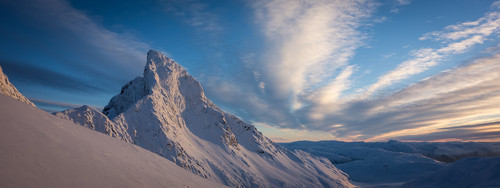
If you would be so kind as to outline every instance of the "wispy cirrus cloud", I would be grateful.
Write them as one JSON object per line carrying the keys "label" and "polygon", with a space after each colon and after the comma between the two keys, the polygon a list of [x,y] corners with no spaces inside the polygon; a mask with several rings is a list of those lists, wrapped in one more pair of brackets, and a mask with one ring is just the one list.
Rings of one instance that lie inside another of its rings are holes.
{"label": "wispy cirrus cloud", "polygon": [[377,82],[366,88],[364,95],[367,97],[380,90],[386,87],[399,82],[412,76],[425,71],[452,55],[460,54],[465,52],[474,46],[482,43],[492,37],[495,37],[500,30],[500,12],[492,12],[473,22],[466,22],[455,25],[447,26],[444,31],[440,31],[428,33],[419,39],[422,40],[426,40],[431,39],[442,42],[443,46],[437,49],[431,48],[427,48],[414,51],[411,59],[407,60],[400,64],[394,69],[386,74],[379,77]]}
{"label": "wispy cirrus cloud", "polygon": [[[206,77],[202,82],[207,86],[207,93],[215,97],[217,102],[230,105],[226,108],[242,116],[247,120],[255,123],[264,122],[264,124],[276,126],[273,130],[292,129],[296,131],[304,130],[304,125],[295,117],[294,112],[311,99],[311,95],[320,96],[326,100],[330,98],[329,94],[334,93],[339,94],[350,85],[349,77],[356,70],[356,66],[351,66],[348,62],[352,57],[356,49],[363,45],[363,40],[366,36],[358,30],[370,16],[375,7],[373,1],[331,1],[274,0],[270,1],[252,1],[247,4],[254,9],[256,27],[261,31],[251,41],[257,43],[257,50],[251,50],[245,49],[237,53],[231,52],[238,55],[238,61],[243,62],[244,66],[240,69],[236,69],[238,74],[229,79],[213,78]],[[313,92],[321,87],[321,92]],[[259,127],[269,130],[269,128]]]}
{"label": "wispy cirrus cloud", "polygon": [[[18,73],[12,80],[22,82],[25,87],[44,87],[50,89],[40,89],[39,92],[46,92],[55,88],[61,98],[84,98],[88,101],[97,96],[110,96],[119,90],[120,86],[128,80],[140,74],[144,63],[145,55],[150,46],[131,33],[125,32],[116,32],[109,29],[94,20],[85,12],[74,8],[69,1],[61,0],[28,0],[23,2],[13,1],[4,1],[0,3],[3,8],[14,10],[11,16],[15,16],[18,23],[11,23],[13,27],[6,27],[2,29],[2,40],[8,40],[11,45],[7,47],[2,45],[2,56],[16,57],[16,61],[25,62],[23,65],[31,68],[17,69]],[[27,92],[26,96],[37,96],[41,95],[50,96],[49,94]],[[108,99],[100,99],[96,103],[103,103]],[[42,72],[33,73],[37,66]],[[7,58],[5,62],[12,61]],[[94,96],[87,94],[91,92]]]}
{"label": "wispy cirrus cloud", "polygon": [[[366,86],[361,93],[348,93],[356,79],[357,65],[349,65],[355,49],[361,47],[365,36],[361,31],[364,19],[369,18],[374,5],[368,1],[331,3],[324,1],[276,1],[257,2],[253,5],[266,42],[265,55],[259,60],[263,63],[253,63],[251,67],[256,77],[254,90],[234,89],[239,87],[228,82],[226,92],[235,94],[233,98],[227,97],[225,102],[235,104],[243,98],[246,102],[240,105],[249,119],[266,131],[275,133],[275,139],[280,134],[288,134],[287,139],[301,139],[288,133],[307,135],[304,131],[320,135],[322,139],[381,140],[434,132],[438,129],[467,122],[472,118],[478,118],[482,121],[492,121],[496,118],[495,107],[480,104],[497,103],[495,84],[494,80],[500,79],[493,75],[486,76],[485,67],[496,69],[497,64],[487,58],[479,59],[466,63],[459,67],[428,78],[395,92],[386,92],[382,95],[373,95],[387,87],[425,71],[454,55],[463,53],[491,38],[498,32],[495,25],[500,21],[495,13],[489,13],[477,20],[475,24],[465,23],[449,26],[442,31],[425,34],[421,40],[433,40],[442,44],[440,48],[425,48],[413,51],[408,59],[386,74],[379,77],[374,84]],[[466,31],[471,34],[456,34],[472,28],[477,32]],[[475,103],[469,97],[483,102]],[[448,35],[462,36],[442,38]]]}
{"label": "wispy cirrus cloud", "polygon": [[[473,22],[467,22],[449,26],[442,31],[428,33],[420,40],[433,40],[442,44],[441,48],[426,48],[413,51],[410,58],[385,75],[380,76],[375,83],[364,88],[362,93],[343,93],[349,88],[351,82],[356,81],[351,77],[353,65],[350,69],[345,68],[329,86],[312,91],[306,106],[295,113],[308,130],[317,130],[330,131],[333,138],[342,138],[348,140],[376,140],[421,138],[428,141],[435,140],[440,136],[447,139],[466,140],[479,140],[474,135],[492,136],[499,127],[495,124],[492,129],[474,129],[462,127],[451,130],[446,130],[442,128],[452,127],[474,123],[481,125],[486,122],[498,121],[500,117],[500,89],[500,75],[496,73],[500,70],[500,54],[493,49],[488,52],[492,56],[474,59],[455,68],[438,74],[412,84],[398,91],[385,91],[377,95],[372,95],[392,85],[427,70],[454,55],[463,53],[482,43],[496,36],[500,28],[499,13],[491,12]],[[461,132],[456,137],[451,134]]]}
{"label": "wispy cirrus cloud", "polygon": [[[444,135],[443,128],[450,127],[456,128],[460,125],[467,125],[473,122],[479,124],[500,120],[500,53],[489,57],[481,58],[465,63],[461,66],[438,74],[411,85],[397,92],[376,98],[351,100],[337,104],[340,108],[334,108],[324,105],[311,106],[302,111],[304,114],[323,113],[323,119],[309,119],[309,124],[318,129],[329,130],[335,135],[342,135],[346,138],[358,139],[379,140],[385,140],[395,138],[401,139],[406,138],[417,138],[420,134],[423,138],[426,134]],[[470,131],[469,133],[494,131],[499,128],[496,123],[496,129]],[[331,124],[340,124],[339,128],[330,128]],[[468,139],[457,135],[455,139]],[[446,138],[452,138],[451,134]]]}
{"label": "wispy cirrus cloud", "polygon": [[362,24],[363,19],[369,17],[375,5],[369,1],[307,1],[295,0],[291,1],[281,0],[261,1],[254,4],[258,21],[262,26],[263,32],[270,50],[262,61],[264,70],[259,70],[262,80],[268,87],[267,91],[276,97],[287,98],[291,101],[291,109],[297,109],[304,105],[302,101],[310,90],[314,90],[324,84],[335,80],[339,81],[347,79],[335,79],[338,70],[346,67],[354,54],[354,50],[362,45],[364,36],[358,29]]}
{"label": "wispy cirrus cloud", "polygon": [[412,2],[409,0],[394,0],[393,4],[390,10],[391,13],[399,13],[400,11],[400,7],[410,4]]}

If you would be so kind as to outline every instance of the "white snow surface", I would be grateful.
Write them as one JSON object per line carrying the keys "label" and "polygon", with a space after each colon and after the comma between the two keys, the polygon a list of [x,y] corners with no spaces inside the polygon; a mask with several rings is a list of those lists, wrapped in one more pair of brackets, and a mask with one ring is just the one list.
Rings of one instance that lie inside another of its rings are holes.
{"label": "white snow surface", "polygon": [[17,100],[24,102],[33,106],[35,106],[32,102],[18,91],[10,82],[8,78],[3,72],[2,68],[0,66],[0,93],[11,97]]}
{"label": "white snow surface", "polygon": [[352,187],[347,175],[332,165],[328,158],[316,157],[301,151],[292,152],[274,143],[264,136],[253,126],[244,122],[235,116],[224,112],[206,97],[200,83],[187,73],[181,66],[157,51],[149,50],[143,77],[138,77],[122,87],[120,94],[112,98],[101,114],[90,107],[83,107],[56,113],[59,117],[72,120],[76,123],[137,145],[156,153],[174,162],[178,165],[202,177],[231,186],[256,187]]}
{"label": "white snow surface", "polygon": [[2,129],[0,133],[0,187],[104,187],[198,187],[202,188],[209,187],[225,187],[221,184],[211,182],[179,167],[173,163],[153,153],[132,144],[126,143],[108,136],[76,125],[69,121],[63,120],[48,113],[4,95],[0,95],[0,125]]}
{"label": "white snow surface", "polygon": [[462,159],[453,163],[449,166],[431,174],[419,178],[413,181],[406,183],[401,187],[433,188],[447,187],[460,188],[489,188],[500,187],[500,157],[485,157],[479,158],[470,158]]}
{"label": "white snow surface", "polygon": [[336,167],[347,173],[353,181],[365,183],[389,183],[406,182],[423,175],[430,174],[447,166],[448,164],[443,162],[451,162],[465,157],[478,156],[496,156],[500,155],[500,143],[451,142],[442,142],[438,143],[426,142],[401,142],[392,140],[388,142],[356,142],[322,141],[317,142],[303,141],[289,143],[280,144],[291,150],[302,150],[318,156],[326,157],[334,163]]}

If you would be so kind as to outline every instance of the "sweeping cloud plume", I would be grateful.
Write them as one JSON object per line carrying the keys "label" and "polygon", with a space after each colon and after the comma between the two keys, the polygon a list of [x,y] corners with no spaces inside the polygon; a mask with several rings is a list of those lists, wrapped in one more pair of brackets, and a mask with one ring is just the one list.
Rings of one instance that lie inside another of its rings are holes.
{"label": "sweeping cloud plume", "polygon": [[421,40],[432,39],[442,41],[444,46],[438,49],[426,48],[415,51],[412,56],[414,57],[400,64],[393,70],[379,78],[377,82],[369,87],[364,95],[370,95],[379,90],[411,76],[427,70],[449,56],[463,53],[475,45],[484,43],[490,35],[498,34],[500,27],[500,13],[496,12],[492,12],[474,22],[467,22],[456,25],[447,26],[445,31],[441,31],[428,33],[419,39]]}
{"label": "sweeping cloud plume", "polygon": [[[497,121],[500,117],[499,111],[500,99],[500,73],[500,54],[478,59],[448,71],[443,72],[414,84],[394,93],[377,98],[347,101],[336,105],[342,106],[333,112],[328,106],[321,105],[311,106],[304,114],[324,113],[321,119],[311,119],[309,124],[331,132],[335,135],[349,135],[354,139],[366,139],[381,140],[398,137],[409,138],[402,135],[413,135],[412,138],[423,137],[428,134],[442,134],[449,133],[446,138],[454,137],[458,140],[463,139],[462,135],[456,134],[452,130],[467,128],[459,125],[475,122],[479,123]],[[470,127],[468,133],[473,134],[499,129],[498,124],[493,124],[488,127]],[[333,123],[343,125],[338,128],[327,127]],[[447,127],[451,127],[446,132],[442,129]]]}
{"label": "sweeping cloud plume", "polygon": [[[258,7],[257,16],[260,20],[265,20],[264,31],[271,44],[276,51],[272,51],[266,68],[268,72],[263,71],[263,79],[270,87],[266,89],[280,98],[287,98],[291,101],[284,101],[289,107],[291,115],[295,119],[296,127],[289,124],[274,124],[275,131],[292,132],[289,128],[315,132],[319,139],[325,139],[324,135],[317,132],[328,132],[332,134],[331,138],[351,140],[384,140],[396,138],[411,140],[431,140],[438,137],[424,136],[430,134],[453,140],[488,140],[482,137],[472,138],[475,134],[495,135],[494,129],[461,129],[464,134],[456,134],[457,130],[439,131],[443,128],[477,121],[478,123],[493,121],[500,117],[498,113],[498,81],[497,75],[499,62],[498,55],[465,62],[460,66],[428,78],[395,92],[388,92],[383,89],[388,87],[432,68],[453,55],[461,54],[497,35],[500,24],[499,12],[491,12],[475,21],[446,26],[444,30],[425,34],[419,40],[433,40],[442,43],[440,48],[424,48],[411,52],[410,58],[404,61],[394,69],[379,77],[376,82],[362,89],[358,89],[361,93],[346,93],[353,81],[352,76],[357,69],[357,65],[349,65],[349,61],[363,39],[358,30],[362,18],[369,16],[371,11],[361,8],[364,2],[337,4],[338,8],[346,11],[321,12],[321,8],[329,7],[324,4],[305,5],[304,2],[273,1]],[[334,19],[343,19],[340,25],[331,25],[327,28],[325,23],[337,23]],[[278,10],[272,6],[286,7],[278,13],[266,10]],[[309,16],[307,10],[300,7],[307,7],[314,11]],[[372,95],[384,90],[384,95]],[[324,24],[317,20],[325,20]]]}
{"label": "sweeping cloud plume", "polygon": [[[368,17],[371,13],[371,3],[364,1],[286,1],[277,0],[273,1],[263,1],[255,4],[257,17],[262,26],[268,44],[272,49],[263,60],[265,70],[261,70],[262,78],[273,95],[280,98],[290,98],[292,111],[304,105],[301,99],[310,91],[322,86],[323,82],[333,80],[335,72],[345,67],[354,54],[354,50],[362,44],[363,35],[357,30],[360,26],[363,18]],[[352,67],[343,71],[350,72]]]}
{"label": "sweeping cloud plume", "polygon": [[[395,92],[371,97],[375,92],[409,77],[427,70],[445,60],[450,55],[463,53],[477,44],[481,44],[491,36],[496,36],[500,27],[500,21],[497,12],[492,12],[476,21],[447,26],[444,31],[433,32],[424,35],[420,40],[431,39],[442,41],[443,47],[437,49],[427,48],[413,52],[410,59],[400,64],[393,70],[382,76],[360,94],[353,94],[344,98],[326,101],[322,100],[315,100],[308,106],[301,110],[304,122],[310,128],[331,131],[333,135],[354,140],[384,140],[396,138],[415,140],[419,138],[433,141],[426,134],[438,134],[445,138],[459,140],[475,140],[486,139],[481,137],[475,138],[462,134],[455,134],[457,130],[451,131],[440,131],[441,128],[474,122],[483,122],[496,121],[500,116],[498,107],[500,103],[498,89],[500,85],[498,74],[500,62],[498,54],[464,63],[458,67],[428,78]],[[494,125],[495,128],[467,130],[467,134],[485,133],[499,129],[498,125]],[[333,85],[343,88],[343,84],[335,83]],[[338,94],[331,94],[328,96],[338,96]]]}

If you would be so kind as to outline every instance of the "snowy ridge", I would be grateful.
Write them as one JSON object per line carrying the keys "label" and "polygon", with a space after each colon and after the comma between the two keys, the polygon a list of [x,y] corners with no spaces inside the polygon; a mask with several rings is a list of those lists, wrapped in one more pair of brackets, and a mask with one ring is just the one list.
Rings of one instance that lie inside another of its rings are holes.
{"label": "snowy ridge", "polygon": [[23,95],[10,83],[8,78],[3,72],[2,68],[0,66],[0,93],[4,94],[11,97],[15,99],[26,103],[32,105],[30,106],[36,107],[30,100]]}
{"label": "snowy ridge", "polygon": [[99,111],[89,106],[85,105],[79,108],[69,109],[62,112],[56,112],[52,114],[56,116],[68,120],[72,121],[77,124],[90,129],[121,139],[127,141],[131,140],[126,130],[123,126],[118,126],[108,119],[108,117],[103,114]]}
{"label": "snowy ridge", "polygon": [[193,188],[220,187],[225,186],[204,179],[182,169],[170,161],[142,148],[78,126],[23,103],[6,96],[0,95],[0,124],[3,128],[0,132],[0,179],[0,187],[71,187],[76,188],[101,187],[105,188],[118,187],[189,187]]}
{"label": "snowy ridge", "polygon": [[[114,130],[121,133],[113,135],[109,132],[105,133],[142,147],[158,154],[174,162],[178,165],[202,177],[231,186],[257,187],[352,187],[346,174],[336,168],[326,158],[319,158],[300,151],[293,152],[273,143],[253,126],[244,122],[235,116],[224,112],[206,97],[200,83],[187,73],[181,66],[157,51],[149,50],[143,76],[136,78],[122,87],[120,94],[112,98],[102,112],[110,119],[101,119],[98,113],[89,113],[85,110],[63,111],[57,116],[72,120],[85,127],[87,122],[94,124],[95,130]],[[97,128],[104,125],[104,129]]]}

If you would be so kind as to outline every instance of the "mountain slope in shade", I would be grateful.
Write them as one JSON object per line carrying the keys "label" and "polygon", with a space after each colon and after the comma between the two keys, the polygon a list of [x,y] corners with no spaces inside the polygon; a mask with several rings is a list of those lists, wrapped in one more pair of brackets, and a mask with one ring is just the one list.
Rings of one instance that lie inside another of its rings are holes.
{"label": "mountain slope in shade", "polygon": [[403,185],[402,187],[443,187],[466,188],[471,188],[475,187],[479,188],[490,187],[500,187],[500,157],[486,157],[482,158],[468,158],[459,160],[444,168],[436,172],[419,178]]}
{"label": "mountain slope in shade", "polygon": [[258,187],[351,187],[346,174],[336,168],[326,158],[319,158],[300,151],[293,152],[275,144],[265,137],[253,126],[244,122],[235,116],[224,112],[206,97],[200,83],[191,76],[179,65],[159,52],[152,50],[148,52],[147,63],[142,77],[138,77],[123,86],[119,95],[113,97],[102,112],[110,119],[100,120],[101,114],[91,113],[84,109],[69,110],[56,114],[61,117],[72,120],[76,123],[85,126],[87,122],[93,122],[95,130],[109,130],[105,133],[128,142],[133,143],[158,154],[174,162],[178,165],[202,177],[231,186]]}
{"label": "mountain slope in shade", "polygon": [[100,133],[77,126],[71,122],[63,120],[40,110],[6,96],[0,94],[0,124],[2,128],[0,132],[0,187],[201,187],[223,187],[223,185],[212,182],[197,176],[179,167],[173,163],[151,152],[134,145],[123,142]]}
{"label": "mountain slope in shade", "polygon": [[23,95],[10,83],[8,78],[3,72],[2,68],[0,66],[0,93],[4,94],[11,97],[15,99],[26,103],[32,105],[30,106],[36,106],[27,98]]}

